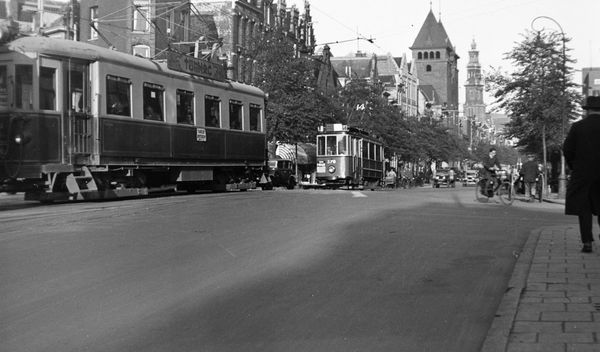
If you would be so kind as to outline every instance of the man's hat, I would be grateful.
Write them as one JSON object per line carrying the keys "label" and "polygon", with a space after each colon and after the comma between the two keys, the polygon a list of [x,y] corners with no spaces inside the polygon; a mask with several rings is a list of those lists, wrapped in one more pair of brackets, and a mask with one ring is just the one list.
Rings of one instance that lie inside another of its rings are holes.
{"label": "man's hat", "polygon": [[600,110],[600,96],[587,96],[585,100],[583,105],[582,106],[583,109],[595,109]]}

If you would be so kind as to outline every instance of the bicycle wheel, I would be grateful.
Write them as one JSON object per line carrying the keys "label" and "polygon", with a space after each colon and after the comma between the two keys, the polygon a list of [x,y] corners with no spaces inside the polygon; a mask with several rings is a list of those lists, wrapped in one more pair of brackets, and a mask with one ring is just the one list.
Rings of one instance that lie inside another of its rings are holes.
{"label": "bicycle wheel", "polygon": [[499,196],[502,203],[506,205],[511,205],[514,201],[514,190],[510,182],[503,182],[498,189],[498,196]]}
{"label": "bicycle wheel", "polygon": [[476,185],[475,189],[477,202],[478,201],[482,203],[487,203],[490,197],[488,197],[489,193],[489,190],[487,189],[488,181],[487,179],[481,179]]}
{"label": "bicycle wheel", "polygon": [[536,184],[536,195],[540,203],[543,202],[543,195],[545,186],[545,182],[544,175],[542,174],[540,174],[538,178],[538,180]]}

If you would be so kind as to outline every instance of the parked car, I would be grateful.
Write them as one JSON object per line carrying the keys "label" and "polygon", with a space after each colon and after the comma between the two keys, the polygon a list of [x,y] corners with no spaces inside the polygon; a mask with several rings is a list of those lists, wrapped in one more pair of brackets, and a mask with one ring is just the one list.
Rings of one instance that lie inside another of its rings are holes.
{"label": "parked car", "polygon": [[295,166],[292,160],[277,158],[273,160],[269,160],[269,173],[272,184],[275,187],[285,187],[292,190],[297,183],[295,175]]}
{"label": "parked car", "polygon": [[463,186],[476,186],[477,183],[479,179],[478,174],[478,172],[474,170],[465,170],[465,175],[463,179]]}
{"label": "parked car", "polygon": [[434,182],[433,187],[438,188],[441,186],[451,187],[455,187],[455,175],[451,176],[450,175],[450,169],[440,169],[442,170],[437,170],[436,175],[434,178]]}

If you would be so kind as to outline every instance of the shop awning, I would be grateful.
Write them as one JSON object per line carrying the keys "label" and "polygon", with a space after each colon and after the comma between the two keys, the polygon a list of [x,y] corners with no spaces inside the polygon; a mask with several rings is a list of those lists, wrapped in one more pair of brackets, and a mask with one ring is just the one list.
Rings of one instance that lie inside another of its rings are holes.
{"label": "shop awning", "polygon": [[290,160],[295,161],[300,165],[316,164],[316,147],[314,144],[306,143],[291,144],[285,143],[277,143],[276,156],[279,156],[281,158]]}

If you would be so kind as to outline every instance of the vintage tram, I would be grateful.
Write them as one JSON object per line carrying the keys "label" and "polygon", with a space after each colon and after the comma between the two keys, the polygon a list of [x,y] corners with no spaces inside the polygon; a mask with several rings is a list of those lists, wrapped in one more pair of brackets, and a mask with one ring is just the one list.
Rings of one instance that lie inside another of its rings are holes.
{"label": "vintage tram", "polygon": [[222,65],[171,52],[166,62],[159,62],[80,42],[42,37],[23,37],[0,45],[0,192],[25,192],[25,199],[44,201],[106,198],[141,195],[154,191],[168,189],[199,190],[245,190],[253,188],[266,159],[265,93],[255,87],[227,80]]}
{"label": "vintage tram", "polygon": [[384,174],[384,155],[382,141],[375,136],[358,128],[340,124],[328,124],[319,128],[317,139],[317,167],[316,178],[318,183],[328,188],[346,187],[351,188],[369,188],[373,190],[379,186]]}

